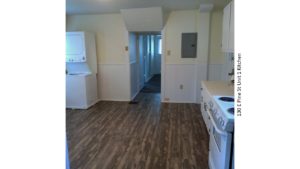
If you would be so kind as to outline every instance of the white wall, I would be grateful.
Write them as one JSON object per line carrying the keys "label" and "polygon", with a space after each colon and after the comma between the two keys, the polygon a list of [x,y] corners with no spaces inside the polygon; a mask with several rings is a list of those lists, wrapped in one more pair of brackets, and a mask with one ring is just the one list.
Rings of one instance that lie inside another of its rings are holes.
{"label": "white wall", "polygon": [[[195,80],[196,78],[196,68],[195,64],[166,64],[165,71],[166,80],[165,83],[165,97],[170,98],[169,102],[190,103],[194,103],[196,98],[196,92],[195,94],[196,86]],[[180,85],[184,85],[182,89],[180,89]]]}
{"label": "white wall", "polygon": [[161,54],[158,54],[158,44],[159,46],[158,40],[161,39],[157,37],[159,36],[155,36],[154,43],[154,63],[153,70],[153,74],[160,74],[161,72]]}
{"label": "white wall", "polygon": [[222,11],[216,11],[211,14],[211,27],[210,31],[211,31],[210,35],[209,58],[208,63],[209,61],[208,70],[208,80],[229,80],[228,77],[228,72],[230,65],[230,58],[226,57],[226,55],[222,52],[221,48],[222,34],[222,21],[223,15]]}
{"label": "white wall", "polygon": [[100,88],[100,93],[102,101],[103,100],[124,101],[129,101],[130,99],[130,88],[129,83],[125,83],[129,81],[129,65],[127,64],[98,64],[98,69],[101,73],[98,80],[100,83],[100,85],[98,89]]}
{"label": "white wall", "polygon": [[[172,11],[170,14],[165,26],[164,31],[162,35],[163,40],[165,65],[164,74],[164,83],[162,84],[164,89],[162,96],[163,96],[162,100],[166,102],[195,102],[195,74],[196,72],[195,67],[196,59],[192,58],[182,59],[181,56],[181,34],[189,32],[197,32],[196,22],[198,14],[196,10],[187,10],[183,11]],[[180,89],[180,85],[183,85],[183,89]]]}
{"label": "white wall", "polygon": [[86,31],[95,33],[96,37],[96,47],[98,59],[98,87],[99,95],[102,100],[118,100],[129,101],[131,96],[130,96],[129,55],[128,51],[125,50],[125,46],[128,46],[128,33],[125,27],[123,19],[121,14],[102,14],[100,15],[73,15],[67,16],[66,31]]}
{"label": "white wall", "polygon": [[[209,14],[205,13],[201,13],[197,10],[184,10],[182,11],[172,11],[170,14],[164,29],[165,34],[163,35],[165,48],[164,54],[165,58],[165,77],[164,88],[163,101],[172,102],[190,102],[194,103],[198,101],[200,85],[200,80],[205,80],[209,79],[214,80],[221,80],[223,68],[223,58],[220,45],[221,41],[222,19],[222,13],[219,11]],[[197,58],[181,58],[181,33],[198,32],[198,37]],[[181,84],[183,85],[183,89],[179,89]],[[167,54],[169,50],[170,55]]]}
{"label": "white wall", "polygon": [[128,45],[128,33],[125,27],[121,14],[105,14],[100,15],[71,15],[67,17],[67,23],[66,27],[67,31],[87,31],[92,32],[96,34],[96,46],[98,58],[98,63],[106,63],[113,64],[128,63],[128,52],[124,50],[124,47]]}
{"label": "white wall", "polygon": [[224,56],[221,49],[222,41],[222,26],[223,12],[221,11],[216,11],[212,13],[211,14],[211,20],[210,33],[210,37],[209,56],[209,63],[212,64],[223,64],[225,60]]}
{"label": "white wall", "polygon": [[[223,65],[225,61],[221,49],[222,11],[212,12],[211,19],[209,42],[209,48],[208,52],[209,58],[208,60],[209,64],[204,62],[202,56],[198,53],[197,59],[189,58],[181,59],[181,33],[192,32],[198,32],[201,24],[201,13],[197,10],[184,10],[182,11],[171,11],[163,31],[163,39],[164,59],[161,63],[166,65],[161,71],[165,71],[165,75],[162,74],[164,93],[162,93],[163,98],[169,98],[171,102],[197,102],[197,97],[195,94],[199,85],[197,78],[198,74],[204,70],[205,66],[208,66],[208,79],[218,80],[224,76],[220,70],[224,71]],[[124,49],[128,46],[130,37],[125,27],[121,14],[102,14],[100,15],[72,15],[67,17],[66,28],[67,31],[85,31],[94,32],[96,36],[98,63],[99,94],[102,100],[122,100],[127,101],[131,99],[135,92],[133,86],[131,86],[131,81],[136,81],[129,76],[136,68],[130,60],[130,53]],[[183,84],[183,90],[179,89],[179,84]],[[143,54],[148,57],[146,49]],[[169,49],[171,55],[166,55]],[[147,75],[150,76],[150,72],[146,72]],[[202,38],[199,34],[197,38]],[[149,61],[146,57],[145,62]]]}
{"label": "white wall", "polygon": [[[196,60],[196,59],[192,58],[188,58],[182,59],[181,56],[181,34],[184,33],[193,32],[197,32],[197,23],[199,13],[198,10],[186,10],[182,11],[172,11],[170,14],[165,26],[165,36],[163,37],[165,40],[165,57],[166,63],[175,64],[194,64]],[[170,51],[170,55],[167,55],[166,51]]]}

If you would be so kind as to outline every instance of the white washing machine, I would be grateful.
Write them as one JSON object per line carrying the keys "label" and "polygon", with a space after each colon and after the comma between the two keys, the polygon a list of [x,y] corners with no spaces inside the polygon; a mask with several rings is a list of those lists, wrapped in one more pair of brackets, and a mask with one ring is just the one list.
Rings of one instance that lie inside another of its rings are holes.
{"label": "white washing machine", "polygon": [[66,77],[66,106],[67,108],[80,109],[87,109],[91,106],[98,102],[97,79],[96,74],[90,73],[80,73],[76,74],[67,74]]}

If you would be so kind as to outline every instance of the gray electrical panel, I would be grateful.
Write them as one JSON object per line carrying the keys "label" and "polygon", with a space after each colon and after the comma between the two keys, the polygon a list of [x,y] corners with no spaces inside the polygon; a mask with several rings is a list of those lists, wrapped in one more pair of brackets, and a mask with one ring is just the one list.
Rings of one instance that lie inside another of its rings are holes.
{"label": "gray electrical panel", "polygon": [[197,54],[197,33],[182,33],[181,48],[181,57],[184,58],[196,58]]}

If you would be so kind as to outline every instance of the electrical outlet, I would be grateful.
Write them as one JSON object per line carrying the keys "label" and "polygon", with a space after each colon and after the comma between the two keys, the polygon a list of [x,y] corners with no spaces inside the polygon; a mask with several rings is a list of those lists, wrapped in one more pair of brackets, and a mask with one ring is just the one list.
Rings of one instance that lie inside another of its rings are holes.
{"label": "electrical outlet", "polygon": [[183,85],[181,83],[180,87],[181,91],[183,89]]}
{"label": "electrical outlet", "polygon": [[164,98],[165,101],[169,101],[171,99],[168,98]]}

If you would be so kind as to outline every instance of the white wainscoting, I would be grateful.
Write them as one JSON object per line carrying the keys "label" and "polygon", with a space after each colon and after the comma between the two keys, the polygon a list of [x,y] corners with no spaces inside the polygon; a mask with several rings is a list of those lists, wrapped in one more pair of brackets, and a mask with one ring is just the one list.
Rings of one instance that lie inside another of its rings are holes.
{"label": "white wainscoting", "polygon": [[[200,81],[206,78],[209,80],[224,80],[224,64],[212,64],[208,65],[208,74],[207,78],[204,74],[206,68],[206,64],[166,64],[165,69],[164,98],[169,98],[169,102],[163,99],[161,100],[165,102],[190,103],[199,103],[200,97]],[[137,62],[132,62],[129,64],[98,64],[98,87],[99,95],[101,100],[122,101],[130,101],[139,91],[137,84],[137,76],[133,75],[137,72]],[[183,85],[183,89],[179,89],[181,84]]]}
{"label": "white wainscoting", "polygon": [[231,80],[229,75],[227,74],[232,72],[232,69],[234,69],[234,61],[232,60],[233,54],[234,53],[225,53],[224,55],[225,59],[225,63],[223,65],[222,75],[220,76],[222,76],[222,80],[230,81]]}
{"label": "white wainscoting", "polygon": [[[196,101],[196,70],[196,64],[166,64],[165,69],[165,79],[164,94],[165,98],[169,98],[169,101],[165,100],[163,101],[168,102],[189,103],[195,103]],[[183,85],[183,89],[180,89],[180,85]]]}
{"label": "white wainscoting", "polygon": [[200,103],[201,89],[201,81],[204,80],[217,81],[224,80],[223,75],[224,75],[223,71],[224,67],[223,64],[209,64],[207,67],[207,64],[201,63],[199,64],[197,64],[197,76],[198,78],[196,82],[197,87],[195,93],[196,91],[196,103]]}
{"label": "white wainscoting", "polygon": [[222,75],[223,77],[223,64],[209,64],[208,69],[208,80],[215,81],[223,80]]}
{"label": "white wainscoting", "polygon": [[98,87],[99,95],[101,100],[120,101],[130,101],[130,87],[129,64],[98,64]]}
{"label": "white wainscoting", "polygon": [[[216,81],[221,80],[225,80],[223,76],[224,76],[224,64],[209,64],[207,69],[207,64],[166,64],[165,83],[164,89],[165,91],[165,98],[169,98],[169,101],[164,100],[164,102],[193,103],[200,103],[201,88],[200,81],[205,80],[212,80]],[[183,89],[181,91],[180,87],[181,83],[183,85]],[[208,72],[205,70],[208,69]]]}

